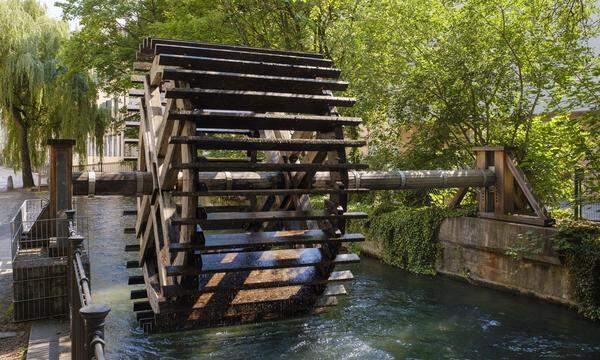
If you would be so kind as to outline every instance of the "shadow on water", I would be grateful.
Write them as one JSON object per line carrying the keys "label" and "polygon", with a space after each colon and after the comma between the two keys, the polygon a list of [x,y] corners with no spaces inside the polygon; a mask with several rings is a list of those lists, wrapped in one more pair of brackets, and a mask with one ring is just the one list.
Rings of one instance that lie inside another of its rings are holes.
{"label": "shadow on water", "polygon": [[134,207],[134,200],[118,197],[99,198],[78,198],[76,202],[79,213],[90,217],[91,230],[94,234],[90,242],[92,261],[92,290],[96,301],[107,303],[112,309],[107,322],[108,347],[111,358],[144,359],[189,359],[194,358],[237,359],[382,359],[405,358],[433,359],[528,358],[597,358],[600,351],[600,325],[587,321],[566,308],[498,291],[477,287],[442,277],[429,278],[412,275],[367,258],[359,264],[350,266],[357,280],[347,286],[349,295],[341,300],[340,305],[327,314],[271,323],[164,334],[147,335],[137,326],[129,297],[128,275],[134,271],[125,269],[125,263],[136,255],[124,253],[125,243],[135,243],[134,235],[123,235],[123,228],[133,224],[134,217],[122,217],[122,209]]}

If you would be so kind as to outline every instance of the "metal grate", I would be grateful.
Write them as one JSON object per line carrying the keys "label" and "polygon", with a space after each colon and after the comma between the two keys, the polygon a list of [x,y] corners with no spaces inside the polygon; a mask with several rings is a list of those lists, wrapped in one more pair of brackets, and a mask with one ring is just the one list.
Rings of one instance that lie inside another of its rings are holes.
{"label": "metal grate", "polygon": [[[13,297],[14,321],[24,321],[68,315],[68,308],[67,271],[69,251],[69,222],[66,217],[50,219],[44,217],[48,212],[47,201],[27,200],[23,204],[11,223],[12,237]],[[73,218],[77,234],[83,234],[88,241],[89,233],[88,219],[84,217]]]}

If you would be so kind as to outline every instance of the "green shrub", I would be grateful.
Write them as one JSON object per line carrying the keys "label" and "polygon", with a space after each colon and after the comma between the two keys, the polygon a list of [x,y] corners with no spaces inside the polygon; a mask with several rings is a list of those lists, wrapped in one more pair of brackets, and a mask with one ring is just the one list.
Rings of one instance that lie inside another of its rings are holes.
{"label": "green shrub", "polygon": [[565,263],[569,270],[571,279],[571,290],[574,297],[577,302],[578,311],[585,316],[593,320],[600,320],[600,224],[588,221],[581,221],[565,220],[558,225],[558,232],[554,240],[554,247],[561,255]]}
{"label": "green shrub", "polygon": [[439,228],[443,220],[448,217],[472,215],[473,210],[450,210],[446,208],[432,206],[415,208],[400,206],[383,205],[370,211],[370,219],[364,230],[367,236],[375,241],[381,242],[383,246],[383,261],[411,272],[431,275],[435,274],[435,262],[441,250],[437,240]]}

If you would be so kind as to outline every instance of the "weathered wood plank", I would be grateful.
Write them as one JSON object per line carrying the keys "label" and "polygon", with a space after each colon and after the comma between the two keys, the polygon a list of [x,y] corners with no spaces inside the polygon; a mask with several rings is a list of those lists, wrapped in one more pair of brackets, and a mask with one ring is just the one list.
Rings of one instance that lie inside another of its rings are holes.
{"label": "weathered wood plank", "polygon": [[367,214],[360,212],[348,212],[341,214],[328,214],[319,212],[307,211],[264,211],[262,212],[250,212],[240,213],[236,212],[216,213],[207,214],[206,219],[192,218],[184,218],[174,221],[175,224],[184,224],[193,225],[198,224],[204,228],[209,229],[226,229],[230,226],[238,227],[249,222],[265,222],[288,221],[323,220],[358,219],[362,219],[367,218]]}
{"label": "weathered wood plank", "polygon": [[263,130],[267,129],[280,130],[328,131],[337,126],[358,126],[362,120],[355,117],[341,117],[310,115],[298,115],[268,114],[241,112],[232,111],[224,113],[207,110],[194,110],[190,111],[182,110],[171,110],[168,120],[177,120],[196,121],[198,126],[204,128],[218,128],[241,129]]}
{"label": "weathered wood plank", "polygon": [[273,195],[277,196],[300,195],[305,194],[318,195],[322,195],[336,193],[366,193],[371,190],[365,188],[353,189],[324,189],[310,188],[308,189],[260,189],[238,190],[212,190],[190,193],[191,192],[175,191],[172,192],[172,196],[176,197],[187,196],[201,196],[208,197],[215,196],[219,197],[228,196],[238,197],[249,196],[268,196]]}
{"label": "weathered wood plank", "polygon": [[318,164],[296,163],[269,163],[217,162],[200,162],[196,163],[189,163],[177,165],[175,168],[182,169],[195,169],[201,171],[217,171],[225,169],[231,172],[267,172],[274,171],[297,172],[305,172],[310,171],[314,172],[323,171],[336,171],[352,169],[358,170],[368,168],[368,164],[334,164],[322,163]]}
{"label": "weathered wood plank", "polygon": [[[169,276],[177,276],[186,274],[191,275],[196,275],[207,273],[234,272],[295,267],[314,266],[320,264],[326,260],[320,249],[314,248],[308,248],[306,249],[297,249],[277,250],[250,252],[215,254],[206,254],[202,255],[202,267],[187,267],[171,266],[166,269]],[[346,264],[358,262],[361,259],[355,254],[341,254],[329,262],[333,264]]]}
{"label": "weathered wood plank", "polygon": [[158,44],[164,44],[188,46],[197,47],[210,48],[232,50],[250,51],[254,52],[272,54],[287,55],[309,57],[320,59],[325,58],[322,54],[311,52],[296,51],[272,49],[268,48],[261,48],[237,45],[232,45],[218,44],[195,41],[159,38],[150,38],[145,49],[151,50],[154,55],[154,47]]}
{"label": "weathered wood plank", "polygon": [[366,141],[358,140],[316,139],[275,139],[253,138],[219,138],[200,136],[181,136],[177,137],[171,137],[170,142],[174,144],[195,144],[199,149],[214,150],[249,150],[272,151],[328,151],[348,147],[360,147],[366,145]]}
{"label": "weathered wood plank", "polygon": [[325,114],[329,106],[336,106],[349,107],[354,105],[356,101],[354,98],[287,93],[252,91],[220,90],[192,88],[174,88],[176,89],[167,90],[165,94],[166,98],[172,98],[189,99],[193,101],[196,107],[226,110],[238,110],[260,112],[285,112],[311,114]]}
{"label": "weathered wood plank", "polygon": [[220,49],[203,47],[166,44],[156,44],[154,47],[155,54],[167,54],[184,55],[235,60],[253,61],[270,63],[329,67],[333,65],[332,61],[328,59],[290,55],[262,53],[237,49]]}
{"label": "weathered wood plank", "polygon": [[205,235],[205,244],[179,244],[173,243],[169,245],[172,252],[202,250],[215,250],[245,248],[259,248],[263,246],[304,245],[310,245],[332,241],[341,243],[350,242],[360,242],[366,240],[362,234],[355,233],[351,234],[345,234],[339,237],[333,237],[320,230],[287,230],[283,231],[257,232],[218,234],[209,234]]}
{"label": "weathered wood plank", "polygon": [[162,66],[176,66],[198,70],[213,71],[221,71],[252,74],[313,78],[317,77],[324,78],[338,78],[341,72],[339,69],[324,67],[319,67],[300,65],[293,65],[250,61],[234,60],[204,57],[162,54],[158,56],[158,64]]}
{"label": "weathered wood plank", "polygon": [[344,81],[276,76],[209,71],[171,68],[162,70],[162,80],[184,80],[190,83],[191,87],[200,87],[208,89],[237,90],[292,93],[313,94],[322,94],[322,90],[325,89],[336,91],[344,91],[348,88],[348,83]]}
{"label": "weathered wood plank", "polygon": [[315,267],[303,267],[299,268],[274,269],[266,270],[256,270],[249,272],[225,273],[217,273],[204,276],[201,280],[202,284],[201,289],[186,289],[175,285],[164,288],[165,296],[182,296],[197,295],[209,292],[228,292],[236,290],[243,290],[258,289],[304,285],[318,285],[350,281],[354,279],[353,275],[350,270],[332,272],[328,278],[318,278]]}

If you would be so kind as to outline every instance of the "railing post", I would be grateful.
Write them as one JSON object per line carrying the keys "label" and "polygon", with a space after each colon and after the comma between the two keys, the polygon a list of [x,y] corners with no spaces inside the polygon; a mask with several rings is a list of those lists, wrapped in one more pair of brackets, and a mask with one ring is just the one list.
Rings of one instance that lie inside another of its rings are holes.
{"label": "railing post", "polygon": [[75,216],[76,210],[72,209],[68,210],[66,210],[65,213],[67,217],[67,222],[69,234],[70,237],[74,235],[75,235],[76,231],[75,226]]}
{"label": "railing post", "polygon": [[83,326],[79,311],[81,305],[80,300],[79,288],[75,271],[74,261],[76,252],[81,253],[84,237],[76,235],[69,237],[69,246],[67,270],[68,278],[68,291],[70,315],[71,352],[72,354],[71,358],[77,360],[83,358],[80,343],[81,345],[81,334]]}
{"label": "railing post", "polygon": [[573,214],[575,219],[580,219],[582,214],[581,194],[582,186],[582,181],[584,177],[583,174],[583,169],[576,166],[574,174],[574,199]]}
{"label": "railing post", "polygon": [[[92,304],[82,307],[79,311],[84,321],[85,325],[84,337],[86,346],[86,353],[88,354],[88,358],[94,357],[98,360],[104,360],[104,346],[105,344],[104,337],[105,319],[111,308],[103,304]],[[94,350],[99,346],[98,352]]]}

